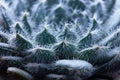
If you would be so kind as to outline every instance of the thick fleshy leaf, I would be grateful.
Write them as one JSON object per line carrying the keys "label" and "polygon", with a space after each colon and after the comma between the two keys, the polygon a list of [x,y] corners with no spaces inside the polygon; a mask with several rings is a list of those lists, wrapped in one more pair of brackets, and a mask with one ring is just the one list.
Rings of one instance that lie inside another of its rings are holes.
{"label": "thick fleshy leaf", "polygon": [[113,10],[114,8],[113,7],[115,6],[116,0],[105,0],[105,4],[107,9],[106,8],[107,12],[108,13],[110,14]]}
{"label": "thick fleshy leaf", "polygon": [[24,32],[20,25],[19,24],[18,22],[15,26],[15,29],[16,33],[20,34],[24,34]]}
{"label": "thick fleshy leaf", "polygon": [[103,40],[101,43],[103,45],[105,45],[111,47],[111,48],[120,47],[120,31],[119,30],[114,33],[110,35],[104,39]]}
{"label": "thick fleshy leaf", "polygon": [[0,71],[6,71],[8,67],[22,67],[23,65],[23,59],[21,57],[9,56],[2,56],[4,57],[0,57]]}
{"label": "thick fleshy leaf", "polygon": [[59,3],[59,1],[57,0],[46,0],[46,4],[47,8],[50,8],[55,5]]}
{"label": "thick fleshy leaf", "polygon": [[96,20],[94,19],[93,18],[93,23],[91,29],[91,31],[93,31],[98,28],[98,24]]}
{"label": "thick fleshy leaf", "polygon": [[15,55],[14,52],[14,48],[12,47],[8,44],[4,43],[0,43],[0,56],[6,56],[11,55]]}
{"label": "thick fleshy leaf", "polygon": [[65,75],[61,75],[53,74],[48,74],[47,76],[46,74],[45,80],[66,80],[67,79]]}
{"label": "thick fleshy leaf", "polygon": [[101,66],[96,69],[95,73],[106,73],[115,72],[120,70],[120,54],[117,54],[112,60]]}
{"label": "thick fleshy leaf", "polygon": [[82,1],[78,0],[69,0],[68,5],[74,9],[76,9],[85,10],[86,6],[85,5]]}
{"label": "thick fleshy leaf", "polygon": [[42,63],[50,63],[56,60],[56,57],[54,52],[48,49],[42,48],[36,48],[30,51],[31,54],[26,57],[25,56],[25,61],[31,62]]}
{"label": "thick fleshy leaf", "polygon": [[68,27],[65,27],[64,33],[63,31],[59,36],[60,39],[70,41],[75,42],[77,38],[77,37],[74,32],[70,31]]}
{"label": "thick fleshy leaf", "polygon": [[26,13],[23,17],[23,21],[22,19],[23,23],[23,29],[25,29],[25,30],[30,36],[32,34],[32,30],[27,18],[27,17]]}
{"label": "thick fleshy leaf", "polygon": [[22,12],[26,11],[25,10],[25,6],[22,0],[18,0],[17,5],[15,11],[16,16],[20,16]]}
{"label": "thick fleshy leaf", "polygon": [[3,21],[1,22],[0,23],[1,27],[2,25],[2,30],[5,32],[10,32],[10,26],[11,22],[10,22],[9,18],[6,13],[4,7],[0,6],[0,10]]}
{"label": "thick fleshy leaf", "polygon": [[56,43],[56,39],[53,35],[49,33],[47,29],[44,29],[42,32],[37,35],[35,39],[37,44],[43,46]]}
{"label": "thick fleshy leaf", "polygon": [[55,18],[54,17],[55,22],[59,23],[59,21],[61,21],[67,18],[68,18],[68,16],[65,9],[60,6],[59,8],[58,6],[57,10],[56,8],[54,12]]}
{"label": "thick fleshy leaf", "polygon": [[92,44],[92,35],[93,34],[89,33],[79,41],[78,46],[79,50],[80,50],[90,47]]}
{"label": "thick fleshy leaf", "polygon": [[48,72],[49,74],[52,69],[50,67],[51,63],[50,65],[48,64],[46,64],[42,63],[44,64],[32,63],[28,63],[28,64],[24,66],[24,69],[28,72],[34,76],[35,80],[42,79],[45,77],[46,74],[47,76]]}
{"label": "thick fleshy leaf", "polygon": [[73,76],[77,75],[81,78],[83,78],[83,79],[91,76],[94,69],[92,65],[89,63],[85,61],[81,60],[59,60],[55,62],[55,66],[57,67],[56,71],[58,72],[56,73],[69,75]]}
{"label": "thick fleshy leaf", "polygon": [[8,39],[6,35],[5,36],[3,32],[3,35],[1,32],[0,35],[0,42],[5,43],[9,42],[8,41]]}
{"label": "thick fleshy leaf", "polygon": [[76,47],[73,45],[69,43],[63,42],[62,42],[58,44],[53,47],[54,50],[56,54],[59,58],[60,59],[73,59],[74,57]]}
{"label": "thick fleshy leaf", "polygon": [[21,36],[22,35],[16,34],[15,38],[13,38],[10,42],[10,44],[16,48],[18,50],[24,50],[32,48],[32,44]]}
{"label": "thick fleshy leaf", "polygon": [[101,65],[109,61],[113,58],[113,56],[109,56],[108,54],[110,49],[104,46],[95,46],[97,47],[92,47],[84,49],[78,53],[77,57],[80,59],[87,61],[94,65]]}
{"label": "thick fleshy leaf", "polygon": [[33,80],[33,79],[32,75],[25,71],[21,69],[14,67],[9,67],[7,70],[8,75],[9,75],[15,80]]}
{"label": "thick fleshy leaf", "polygon": [[40,3],[35,12],[33,12],[32,20],[34,20],[36,24],[37,27],[41,22],[42,24],[45,20],[45,17],[46,11],[43,5],[43,4]]}

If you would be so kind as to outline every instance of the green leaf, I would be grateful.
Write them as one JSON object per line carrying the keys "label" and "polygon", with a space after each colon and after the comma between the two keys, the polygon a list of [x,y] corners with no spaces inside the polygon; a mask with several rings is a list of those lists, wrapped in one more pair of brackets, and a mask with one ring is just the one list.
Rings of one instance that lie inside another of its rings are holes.
{"label": "green leaf", "polygon": [[48,49],[36,48],[31,51],[30,52],[31,54],[25,57],[25,61],[39,63],[49,63],[56,60],[56,56],[54,52]]}
{"label": "green leaf", "polygon": [[57,7],[59,8],[55,9],[54,14],[55,16],[54,21],[58,23],[60,22],[58,21],[61,21],[67,18],[68,18],[68,16],[65,9],[61,7]]}
{"label": "green leaf", "polygon": [[98,28],[98,24],[96,20],[94,19],[93,18],[93,23],[91,29],[91,31],[93,31]]}
{"label": "green leaf", "polygon": [[93,34],[89,33],[87,35],[80,40],[78,44],[78,48],[81,50],[89,47],[92,45],[92,39],[93,41],[92,36],[92,35]]}
{"label": "green leaf", "polygon": [[23,59],[21,57],[9,56],[3,56],[1,57],[0,58],[0,71],[5,70],[7,70],[7,68],[12,66],[13,67],[22,67],[23,65]]}
{"label": "green leaf", "polygon": [[77,38],[74,32],[70,31],[68,27],[65,27],[64,33],[63,31],[59,36],[60,39],[69,41],[74,42],[78,39]]}
{"label": "green leaf", "polygon": [[23,25],[23,29],[25,29],[25,30],[29,35],[32,34],[32,30],[27,18],[27,17],[26,13],[23,17],[23,21],[22,19]]}
{"label": "green leaf", "polygon": [[59,58],[60,59],[73,59],[74,57],[76,47],[72,44],[64,42],[62,42],[58,44],[53,47],[54,50],[56,54]]}
{"label": "green leaf", "polygon": [[39,5],[36,10],[37,11],[33,12],[32,20],[34,20],[36,24],[37,27],[40,23],[44,23],[45,19],[46,10],[45,9],[43,5],[44,4],[39,4]]}
{"label": "green leaf", "polygon": [[105,3],[107,10],[107,12],[108,14],[112,12],[114,8],[116,1],[117,0],[106,0]]}
{"label": "green leaf", "polygon": [[120,70],[120,54],[117,54],[112,60],[101,66],[96,69],[95,73],[110,73],[113,72],[111,73],[116,72]]}
{"label": "green leaf", "polygon": [[0,6],[1,15],[3,20],[2,24],[0,24],[2,27],[3,31],[8,32],[10,32],[10,25],[11,23],[8,16],[7,15],[4,8]]}
{"label": "green leaf", "polygon": [[103,8],[101,3],[98,3],[96,6],[96,12],[98,16],[98,18],[104,18],[104,13]]}
{"label": "green leaf", "polygon": [[46,0],[45,6],[46,4],[47,8],[50,8],[59,3],[59,0]]}
{"label": "green leaf", "polygon": [[15,29],[16,33],[20,34],[24,34],[24,32],[20,25],[19,24],[18,22],[15,27]]}
{"label": "green leaf", "polygon": [[68,5],[74,9],[79,9],[83,11],[84,9],[85,11],[86,6],[85,5],[82,1],[78,0],[69,0]]}
{"label": "green leaf", "polygon": [[104,39],[103,40],[101,44],[104,45],[109,46],[111,48],[120,47],[120,31],[119,30],[114,33],[110,35]]}
{"label": "green leaf", "polygon": [[50,64],[46,64],[42,63],[44,64],[32,63],[28,63],[28,64],[24,66],[24,69],[31,74],[37,79],[43,79],[45,75],[46,75],[51,72],[49,71],[52,70],[50,66],[52,64],[48,65]]}
{"label": "green leaf", "polygon": [[32,48],[32,44],[21,36],[22,35],[16,34],[15,38],[12,39],[10,43],[10,44],[16,48],[18,50],[24,50]]}
{"label": "green leaf", "polygon": [[14,67],[9,67],[7,70],[8,75],[9,75],[15,80],[33,80],[33,79],[32,75],[25,71],[21,69]]}
{"label": "green leaf", "polygon": [[112,55],[111,58],[108,54],[108,53],[110,49],[104,46],[94,46],[96,47],[92,47],[84,49],[78,53],[77,57],[82,60],[88,61],[89,62],[94,65],[101,65],[105,63],[111,59],[112,58],[114,57]]}
{"label": "green leaf", "polygon": [[4,43],[0,43],[0,56],[7,56],[5,55],[9,56],[7,55],[13,55],[14,53],[14,48],[12,47],[8,44]]}
{"label": "green leaf", "polygon": [[3,34],[5,33],[0,33],[0,42],[5,43],[9,42],[8,41],[8,39],[6,35]]}
{"label": "green leaf", "polygon": [[25,9],[25,3],[24,5],[23,1],[19,0],[18,1],[15,11],[16,16],[20,16],[23,11],[24,13]]}
{"label": "green leaf", "polygon": [[27,11],[30,11],[28,12],[32,13],[32,10],[31,10],[33,6],[36,2],[38,0],[26,0],[25,5],[26,5]]}
{"label": "green leaf", "polygon": [[49,33],[47,29],[45,28],[42,32],[37,35],[35,39],[37,44],[43,46],[56,43],[56,39],[53,35]]}

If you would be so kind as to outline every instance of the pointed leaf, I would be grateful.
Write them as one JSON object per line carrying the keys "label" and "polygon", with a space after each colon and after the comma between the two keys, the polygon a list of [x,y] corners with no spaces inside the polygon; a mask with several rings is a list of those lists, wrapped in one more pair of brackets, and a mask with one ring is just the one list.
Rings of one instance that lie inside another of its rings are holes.
{"label": "pointed leaf", "polygon": [[59,37],[60,39],[70,41],[75,42],[77,38],[74,32],[70,31],[68,27],[65,27],[65,28],[64,32],[59,35]]}
{"label": "pointed leaf", "polygon": [[1,33],[0,34],[0,42],[5,43],[6,43],[8,42],[8,38],[6,37],[7,36]]}
{"label": "pointed leaf", "polygon": [[22,35],[16,34],[15,38],[12,39],[10,43],[10,44],[16,48],[18,50],[24,50],[32,48],[32,44],[21,36]]}
{"label": "pointed leaf", "polygon": [[36,48],[37,49],[32,49],[34,50],[30,51],[31,54],[26,57],[25,56],[25,61],[39,63],[49,63],[57,59],[56,58],[56,57],[54,52],[48,49]]}
{"label": "pointed leaf", "polygon": [[16,33],[21,34],[25,33],[24,32],[18,22],[15,27]]}
{"label": "pointed leaf", "polygon": [[113,58],[113,56],[109,56],[108,53],[110,49],[104,46],[95,46],[97,47],[92,47],[84,49],[82,51],[81,50],[77,56],[79,59],[87,61],[94,65],[101,65],[105,63]]}
{"label": "pointed leaf", "polygon": [[59,58],[60,59],[73,59],[74,57],[76,47],[73,45],[69,43],[62,42],[54,46],[54,48],[53,48],[56,54]]}
{"label": "pointed leaf", "polygon": [[95,31],[93,30],[97,29],[98,25],[97,21],[94,19],[93,20],[93,24],[91,28],[91,31]]}
{"label": "pointed leaf", "polygon": [[13,55],[14,53],[14,48],[12,47],[8,44],[4,43],[0,43],[0,56]]}
{"label": "pointed leaf", "polygon": [[74,9],[76,9],[85,10],[86,6],[85,5],[82,1],[78,0],[69,0],[68,5]]}
{"label": "pointed leaf", "polygon": [[101,43],[103,45],[105,45],[111,47],[111,48],[120,47],[120,31],[119,30],[114,33],[110,35],[104,39],[103,40]]}
{"label": "pointed leaf", "polygon": [[22,12],[26,11],[25,10],[25,6],[22,0],[18,0],[18,1],[15,11],[16,16],[20,16]]}
{"label": "pointed leaf", "polygon": [[6,14],[5,9],[2,9],[4,8],[0,6],[0,9],[3,20],[2,24],[0,24],[2,26],[4,27],[2,27],[3,31],[8,32],[10,32],[10,21],[8,20],[8,16]]}
{"label": "pointed leaf", "polygon": [[106,73],[115,72],[120,70],[120,54],[117,54],[112,60],[105,64],[101,66],[96,69],[95,73]]}
{"label": "pointed leaf", "polygon": [[11,66],[14,67],[22,67],[23,65],[23,59],[21,57],[9,56],[2,56],[4,57],[0,57],[0,71],[4,70],[8,70],[6,69]]}
{"label": "pointed leaf", "polygon": [[51,34],[46,30],[48,29],[44,29],[43,31],[36,36],[36,42],[38,45],[42,45],[43,46],[56,43],[56,38]]}
{"label": "pointed leaf", "polygon": [[22,19],[23,23],[23,27],[28,34],[30,35],[32,32],[32,30],[27,18],[27,17],[26,13],[23,17],[23,21]]}
{"label": "pointed leaf", "polygon": [[78,44],[78,46],[80,50],[90,47],[92,44],[92,34],[91,33],[87,33],[89,34],[87,35],[80,40]]}

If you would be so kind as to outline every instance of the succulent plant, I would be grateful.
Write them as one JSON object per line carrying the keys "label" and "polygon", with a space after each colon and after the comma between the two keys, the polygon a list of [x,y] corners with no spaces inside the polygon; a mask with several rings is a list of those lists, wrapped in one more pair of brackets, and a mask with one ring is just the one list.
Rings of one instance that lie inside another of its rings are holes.
{"label": "succulent plant", "polygon": [[101,79],[105,77],[110,78],[112,77],[107,75],[106,74],[120,70],[120,31],[119,27],[120,25],[119,14],[117,14],[119,11],[119,0],[14,0],[16,1],[10,0],[1,0],[0,3],[0,74],[4,74],[3,73],[9,77],[9,79],[16,80],[74,80],[88,80]]}

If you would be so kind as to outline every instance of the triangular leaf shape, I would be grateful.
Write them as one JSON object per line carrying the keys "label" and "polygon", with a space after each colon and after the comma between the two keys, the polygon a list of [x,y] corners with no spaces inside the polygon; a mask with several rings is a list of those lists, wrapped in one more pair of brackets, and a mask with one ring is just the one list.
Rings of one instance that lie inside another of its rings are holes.
{"label": "triangular leaf shape", "polygon": [[25,6],[22,0],[18,0],[18,2],[15,10],[15,14],[18,16],[20,16],[23,11],[25,11]]}
{"label": "triangular leaf shape", "polygon": [[119,30],[114,33],[105,38],[101,43],[103,45],[109,46],[111,48],[120,47],[120,30]]}
{"label": "triangular leaf shape", "polygon": [[55,18],[54,17],[55,22],[60,23],[58,22],[68,18],[68,16],[65,9],[60,6],[61,7],[56,8],[54,12]]}
{"label": "triangular leaf shape", "polygon": [[106,73],[115,72],[120,70],[120,54],[117,54],[112,60],[101,66],[96,69],[95,73]]}
{"label": "triangular leaf shape", "polygon": [[15,27],[15,29],[16,33],[20,34],[24,34],[24,32],[18,22]]}
{"label": "triangular leaf shape", "polygon": [[26,13],[23,17],[23,21],[22,19],[23,23],[23,27],[28,34],[30,35],[32,32],[32,30],[27,18],[27,17]]}
{"label": "triangular leaf shape", "polygon": [[14,48],[9,45],[10,44],[4,43],[0,43],[0,56],[4,56],[13,55],[14,53]]}
{"label": "triangular leaf shape", "polygon": [[69,0],[68,5],[74,9],[79,9],[83,11],[84,9],[85,11],[86,6],[85,5],[82,1],[78,0]]}
{"label": "triangular leaf shape", "polygon": [[3,56],[1,57],[0,58],[0,63],[1,67],[0,65],[0,71],[4,70],[8,70],[6,69],[11,66],[18,67],[22,67],[24,63],[23,64],[23,59],[21,57],[11,56]]}
{"label": "triangular leaf shape", "polygon": [[63,42],[62,42],[58,44],[53,47],[54,50],[56,54],[59,58],[60,59],[73,59],[74,57],[76,47],[73,45],[69,43]]}
{"label": "triangular leaf shape", "polygon": [[8,38],[6,37],[7,36],[1,33],[0,34],[0,42],[5,43],[6,43],[8,42]]}
{"label": "triangular leaf shape", "polygon": [[0,6],[0,9],[1,15],[3,19],[3,23],[1,24],[0,25],[1,25],[4,32],[10,32],[10,22],[8,17],[5,11],[4,7]]}
{"label": "triangular leaf shape", "polygon": [[24,50],[32,48],[32,44],[21,36],[22,35],[16,34],[15,38],[12,39],[10,43],[10,44],[16,48],[18,50]]}
{"label": "triangular leaf shape", "polygon": [[43,9],[45,9],[43,5],[43,4],[40,3],[36,10],[33,14],[32,16],[32,20],[34,20],[37,25],[36,26],[40,25],[39,24],[44,22],[45,20],[45,18],[46,10]]}
{"label": "triangular leaf shape", "polygon": [[60,39],[70,41],[75,42],[77,38],[77,37],[74,32],[70,31],[68,27],[65,27],[65,28],[64,32],[59,35],[59,37]]}
{"label": "triangular leaf shape", "polygon": [[93,18],[93,23],[91,29],[91,31],[93,31],[98,28],[98,24],[96,20],[94,19]]}
{"label": "triangular leaf shape", "polygon": [[49,33],[47,29],[45,28],[42,32],[37,35],[35,39],[37,44],[43,46],[56,43],[56,39],[53,35]]}
{"label": "triangular leaf shape", "polygon": [[105,63],[113,58],[113,56],[109,56],[108,53],[110,49],[104,46],[95,46],[93,47],[92,47],[84,49],[78,53],[77,57],[82,60],[88,61],[89,62],[94,65],[101,65]]}
{"label": "triangular leaf shape", "polygon": [[90,47],[92,44],[92,35],[93,34],[89,33],[79,41],[78,46],[79,50],[80,50]]}
{"label": "triangular leaf shape", "polygon": [[56,60],[57,59],[54,52],[48,49],[36,48],[31,51],[30,52],[31,54],[25,57],[25,61],[39,63],[49,63]]}

